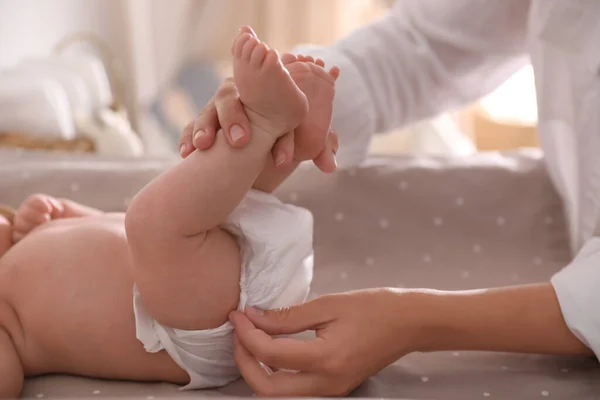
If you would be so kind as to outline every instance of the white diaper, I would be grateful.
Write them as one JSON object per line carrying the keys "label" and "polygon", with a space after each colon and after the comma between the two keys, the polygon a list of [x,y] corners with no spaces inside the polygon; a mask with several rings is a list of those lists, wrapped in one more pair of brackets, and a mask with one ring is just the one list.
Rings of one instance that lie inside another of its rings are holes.
{"label": "white diaper", "polygon": [[[252,190],[222,226],[237,238],[242,254],[241,288],[239,310],[243,310],[246,305],[267,309],[283,307],[303,302],[308,294],[313,272],[313,221],[311,213],[304,209],[282,203],[272,195]],[[151,317],[143,305],[138,291],[134,287],[134,309],[136,321],[137,337],[148,352],[155,353],[164,349],[182,369],[188,372],[192,381],[182,389],[198,389],[222,386],[239,378],[240,374],[234,362],[233,349],[232,327],[229,322],[216,329],[197,331],[186,331],[169,328],[161,325]]]}

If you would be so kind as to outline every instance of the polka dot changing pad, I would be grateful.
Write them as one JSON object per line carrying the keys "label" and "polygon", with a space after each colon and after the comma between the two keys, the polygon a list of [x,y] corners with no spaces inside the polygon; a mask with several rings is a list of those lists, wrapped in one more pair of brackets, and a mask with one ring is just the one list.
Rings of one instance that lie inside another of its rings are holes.
{"label": "polka dot changing pad", "polygon": [[[535,151],[503,154],[483,154],[463,159],[407,157],[374,157],[359,168],[325,176],[311,168],[301,169],[277,192],[282,200],[308,208],[314,213],[316,265],[312,296],[333,292],[374,286],[429,287],[444,289],[465,289],[544,281],[568,262],[570,257],[561,203],[545,172],[541,155]],[[358,397],[461,400],[479,399],[566,399],[589,400],[600,398],[600,369],[596,360],[579,358],[460,352],[409,355],[365,382],[351,396]],[[159,160],[118,161],[79,157],[57,159],[47,156],[0,154],[0,203],[14,206],[29,193],[39,191],[62,196],[107,210],[124,210],[136,191],[170,164]],[[173,385],[99,381],[70,377],[44,377],[27,381],[25,398],[132,398],[149,400],[182,397],[252,397],[252,391],[241,381],[217,390],[183,393]]]}

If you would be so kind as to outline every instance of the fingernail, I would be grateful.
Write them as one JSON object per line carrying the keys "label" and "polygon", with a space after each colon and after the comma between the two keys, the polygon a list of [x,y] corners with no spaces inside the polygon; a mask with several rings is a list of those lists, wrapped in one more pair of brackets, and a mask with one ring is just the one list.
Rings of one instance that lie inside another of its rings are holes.
{"label": "fingernail", "polygon": [[241,139],[245,134],[244,130],[241,126],[237,125],[233,125],[230,130],[231,139],[235,142]]}
{"label": "fingernail", "polygon": [[262,310],[258,308],[252,307],[246,307],[246,313],[251,316],[261,317],[264,316],[265,312]]}
{"label": "fingernail", "polygon": [[184,155],[187,149],[187,145],[186,144],[182,144],[180,147],[180,155]]}
{"label": "fingernail", "polygon": [[285,163],[287,159],[287,157],[285,153],[282,152],[278,154],[275,159],[275,165],[278,166],[279,166]]}
{"label": "fingernail", "polygon": [[203,130],[198,130],[194,135],[194,141],[195,141],[203,135],[205,134],[205,131]]}

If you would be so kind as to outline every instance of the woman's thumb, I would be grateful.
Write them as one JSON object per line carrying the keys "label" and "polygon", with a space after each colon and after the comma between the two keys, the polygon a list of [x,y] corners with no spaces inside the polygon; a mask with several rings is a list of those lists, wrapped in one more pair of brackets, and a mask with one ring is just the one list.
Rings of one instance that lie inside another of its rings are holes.
{"label": "woman's thumb", "polygon": [[314,159],[314,163],[322,172],[327,173],[332,173],[336,171],[337,167],[336,156],[339,146],[339,142],[338,137],[336,133],[330,130],[327,140],[325,148],[321,154],[316,158]]}
{"label": "woman's thumb", "polygon": [[271,335],[292,334],[299,333],[308,330],[315,330],[329,321],[326,315],[325,305],[317,299],[310,302],[288,307],[264,311],[253,307],[246,307],[245,314],[256,327]]}

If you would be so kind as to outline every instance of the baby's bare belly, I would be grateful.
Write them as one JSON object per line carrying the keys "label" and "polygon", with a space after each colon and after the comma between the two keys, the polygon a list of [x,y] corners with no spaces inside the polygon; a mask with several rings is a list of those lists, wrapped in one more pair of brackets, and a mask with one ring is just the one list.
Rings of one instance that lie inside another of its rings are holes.
{"label": "baby's bare belly", "polygon": [[168,381],[185,384],[188,377],[165,352],[154,354],[147,353],[136,338],[132,290],[133,286],[132,265],[124,229],[124,215],[115,214],[107,216],[54,221],[35,231],[14,247],[0,260],[0,294],[15,308],[23,333],[13,333],[28,376],[50,373],[68,373],[102,378]]}

